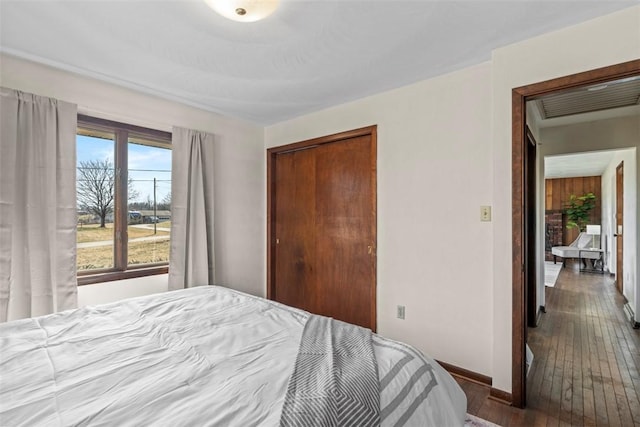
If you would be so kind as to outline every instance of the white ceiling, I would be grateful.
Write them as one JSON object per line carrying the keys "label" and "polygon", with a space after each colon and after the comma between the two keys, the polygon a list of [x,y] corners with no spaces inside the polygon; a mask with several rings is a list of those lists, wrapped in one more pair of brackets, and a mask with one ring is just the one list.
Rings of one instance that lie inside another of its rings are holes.
{"label": "white ceiling", "polygon": [[550,156],[544,158],[545,179],[578,177],[589,176],[601,176],[613,158],[614,151],[601,151],[597,152]]}
{"label": "white ceiling", "polygon": [[169,1],[58,1],[0,0],[0,50],[5,53],[36,61],[226,115],[245,119],[260,124],[270,124],[489,60],[492,49],[624,8],[637,5],[637,1],[550,0],[476,1],[323,0],[309,1],[282,0],[279,9],[264,21],[253,23],[237,23],[219,16],[199,0]]}

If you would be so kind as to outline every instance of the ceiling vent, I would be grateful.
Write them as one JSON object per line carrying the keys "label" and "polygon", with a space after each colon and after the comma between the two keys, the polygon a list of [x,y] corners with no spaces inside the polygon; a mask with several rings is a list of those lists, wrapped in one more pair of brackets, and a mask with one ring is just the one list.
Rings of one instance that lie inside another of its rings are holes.
{"label": "ceiling vent", "polygon": [[537,100],[536,103],[543,119],[547,119],[628,106],[640,105],[640,77],[632,77],[616,81],[599,84],[545,96]]}

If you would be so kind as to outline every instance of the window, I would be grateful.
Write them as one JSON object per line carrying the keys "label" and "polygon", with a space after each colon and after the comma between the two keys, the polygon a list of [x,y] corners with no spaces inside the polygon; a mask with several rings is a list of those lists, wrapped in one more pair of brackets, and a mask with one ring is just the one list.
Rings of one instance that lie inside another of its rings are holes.
{"label": "window", "polygon": [[78,283],[85,284],[168,272],[171,218],[171,133],[79,115],[77,138],[77,261]]}

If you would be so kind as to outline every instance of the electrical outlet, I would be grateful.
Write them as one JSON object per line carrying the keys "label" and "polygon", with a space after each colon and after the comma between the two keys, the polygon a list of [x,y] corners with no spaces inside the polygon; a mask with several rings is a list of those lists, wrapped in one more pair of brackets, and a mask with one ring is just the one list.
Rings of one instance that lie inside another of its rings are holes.
{"label": "electrical outlet", "polygon": [[483,222],[490,222],[491,220],[491,206],[481,206],[480,209],[481,213],[480,214],[480,220]]}
{"label": "electrical outlet", "polygon": [[400,319],[405,319],[405,306],[401,305],[398,305],[397,308],[397,318]]}

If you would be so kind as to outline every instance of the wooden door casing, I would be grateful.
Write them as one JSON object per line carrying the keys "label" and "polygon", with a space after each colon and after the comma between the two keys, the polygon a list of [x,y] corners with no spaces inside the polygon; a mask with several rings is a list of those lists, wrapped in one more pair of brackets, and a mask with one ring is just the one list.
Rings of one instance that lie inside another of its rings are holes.
{"label": "wooden door casing", "polygon": [[376,126],[365,128],[272,149],[268,149],[268,213],[267,297],[271,299],[312,312],[370,328],[375,331],[376,321]]}

